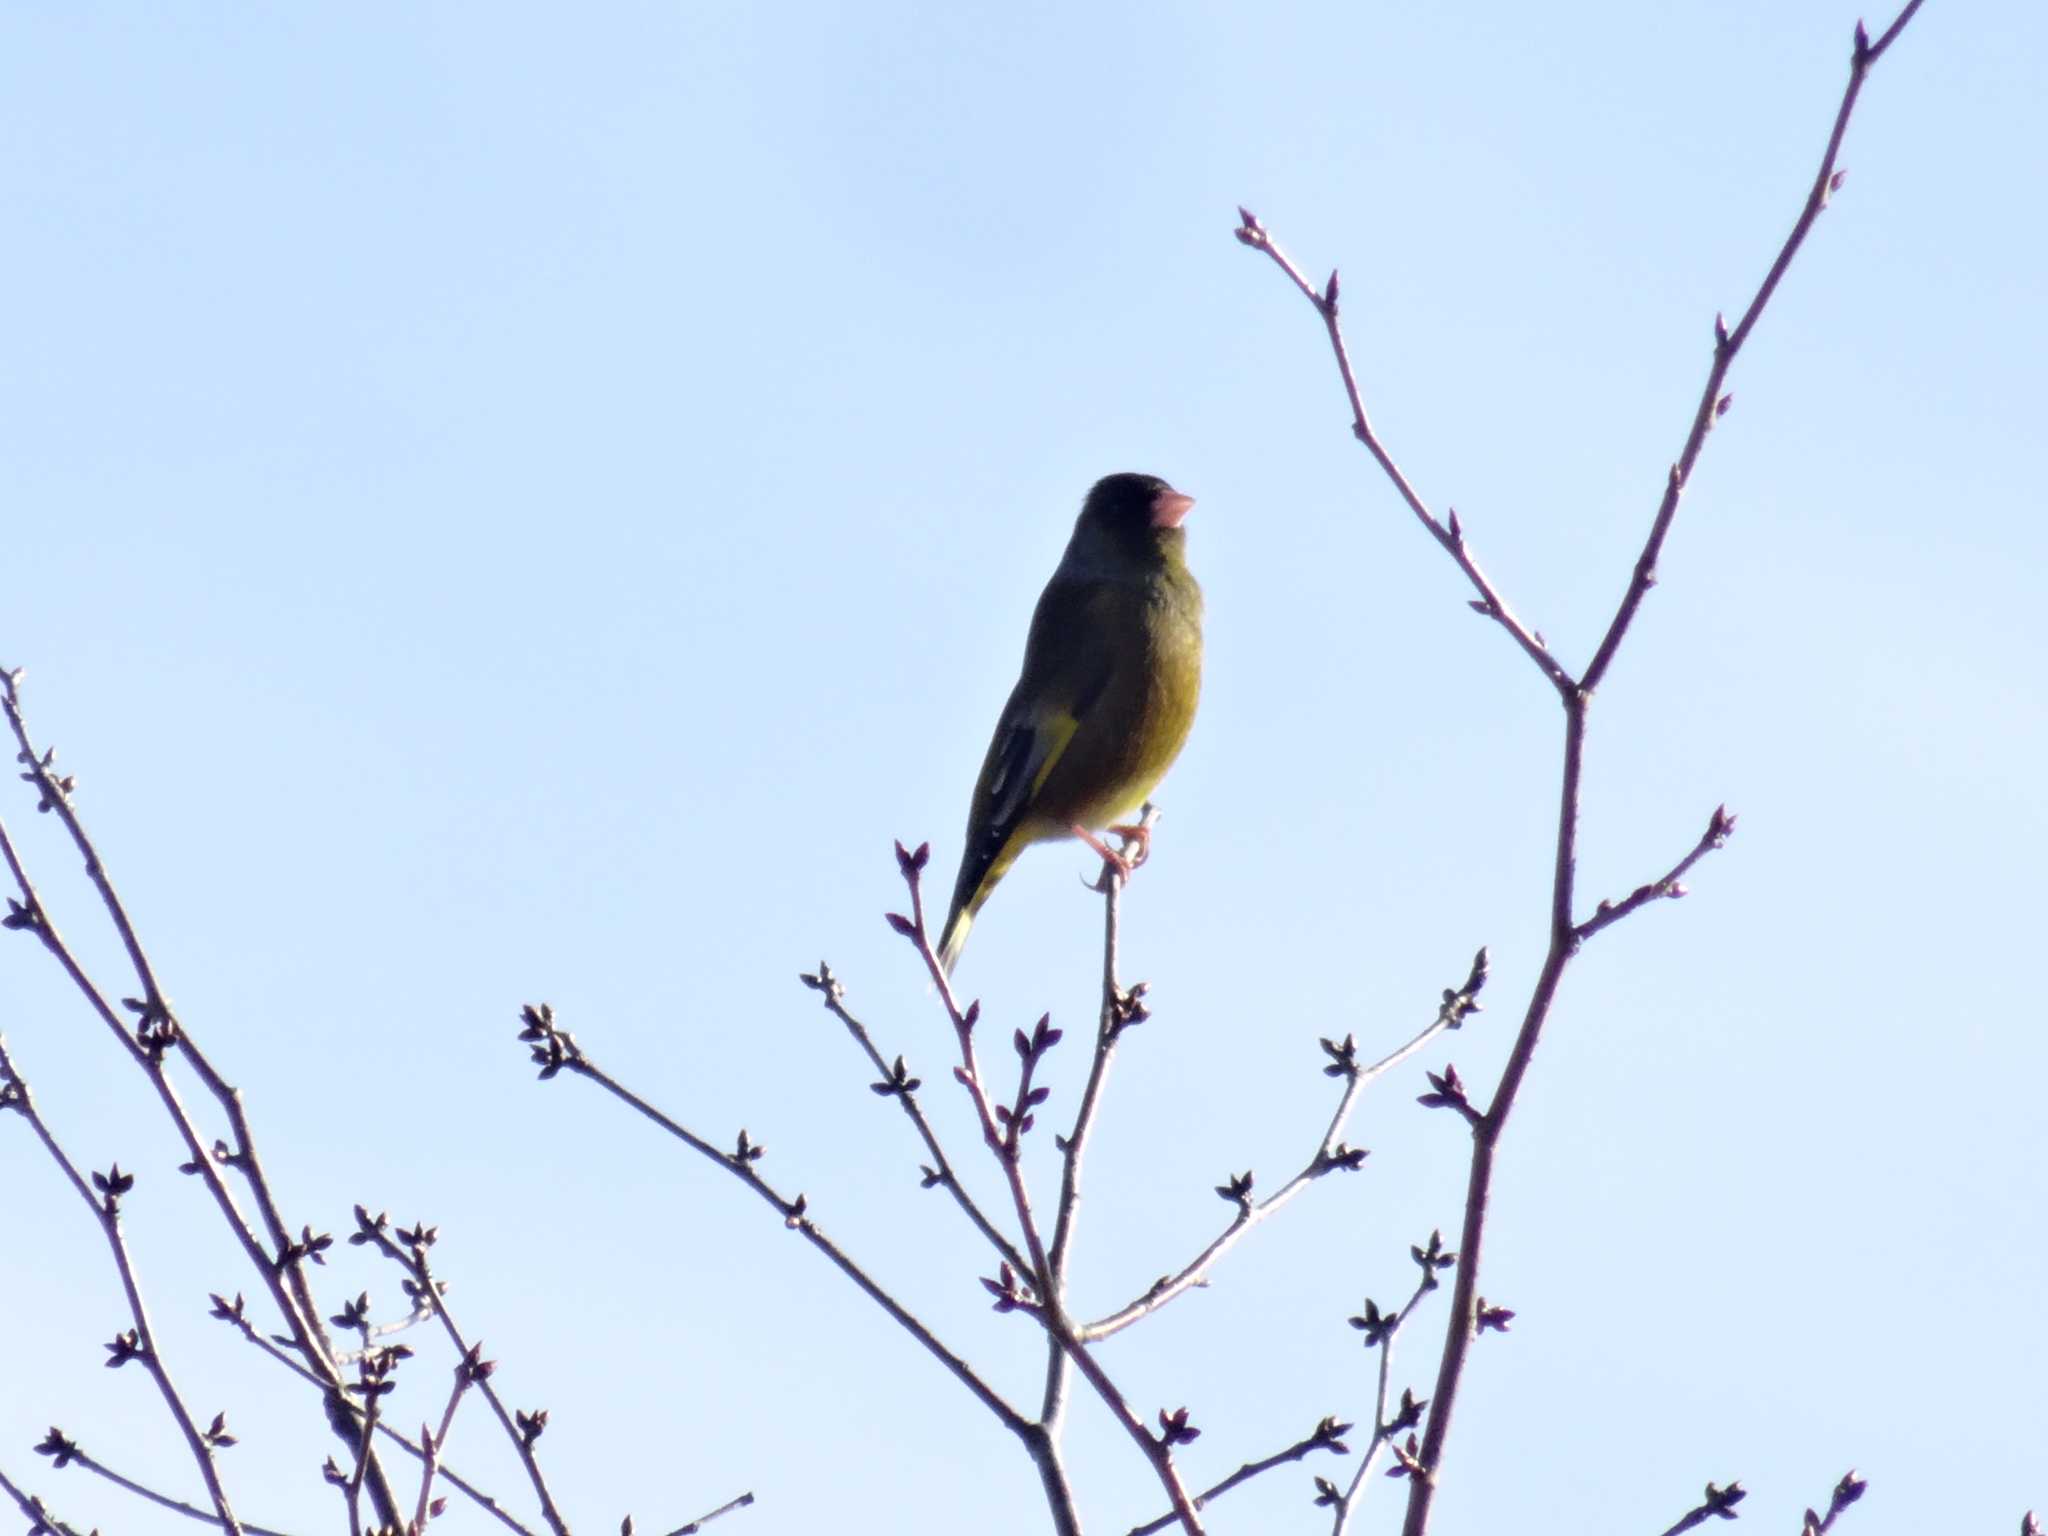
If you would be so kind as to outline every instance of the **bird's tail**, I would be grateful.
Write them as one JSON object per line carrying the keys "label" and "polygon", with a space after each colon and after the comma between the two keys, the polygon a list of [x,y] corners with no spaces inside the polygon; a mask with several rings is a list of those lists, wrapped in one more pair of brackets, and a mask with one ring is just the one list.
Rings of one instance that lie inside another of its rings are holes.
{"label": "bird's tail", "polygon": [[970,856],[963,864],[941,940],[938,953],[942,968],[950,977],[978,913],[1023,848],[1025,840],[1020,834],[1013,834],[984,865]]}
{"label": "bird's tail", "polygon": [[939,950],[939,959],[942,968],[950,977],[974,920],[973,914],[964,908],[956,906],[947,921]]}

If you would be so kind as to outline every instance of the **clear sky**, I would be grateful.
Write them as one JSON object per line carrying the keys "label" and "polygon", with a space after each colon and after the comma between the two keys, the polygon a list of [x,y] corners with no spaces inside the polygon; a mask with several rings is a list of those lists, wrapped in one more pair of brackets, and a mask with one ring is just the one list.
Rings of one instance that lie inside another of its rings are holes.
{"label": "clear sky", "polygon": [[[1739,309],[1792,219],[1841,87],[1855,10],[1846,0],[1532,6],[706,4],[579,8],[10,6],[0,13],[0,285],[9,297],[0,390],[0,636],[190,1024],[246,1093],[295,1222],[341,1227],[354,1201],[442,1224],[441,1264],[515,1403],[548,1407],[554,1484],[582,1528],[662,1530],[747,1488],[762,1500],[721,1532],[1042,1530],[1031,1469],[959,1389],[735,1184],[568,1081],[536,1086],[514,1037],[519,1004],[549,998],[592,1055],[719,1142],[745,1126],[826,1227],[1012,1392],[1035,1399],[1031,1324],[988,1312],[972,1235],[914,1176],[921,1151],[796,972],[829,958],[888,1053],[906,1052],[960,1155],[971,1153],[937,1004],[879,914],[900,903],[889,840],[929,838],[949,879],[971,783],[1038,592],[1094,477],[1139,468],[1197,494],[1189,548],[1209,597],[1207,694],[1125,928],[1158,1014],[1125,1048],[1095,1151],[1074,1281],[1081,1310],[1104,1310],[1182,1262],[1227,1214],[1210,1187],[1250,1166],[1266,1189],[1306,1158],[1331,1105],[1317,1035],[1390,1048],[1491,944],[1490,1012],[1366,1101],[1367,1171],[1313,1190],[1162,1318],[1104,1348],[1140,1405],[1192,1408],[1196,1482],[1370,1406],[1370,1363],[1344,1317],[1407,1286],[1407,1245],[1457,1221],[1466,1139],[1412,1102],[1426,1064],[1490,1085],[1541,953],[1558,741],[1556,705],[1356,448],[1315,316],[1229,229],[1244,202],[1314,271],[1341,264],[1358,367],[1392,449],[1570,665],[1582,665],[1620,591],[1705,371],[1714,311]],[[1581,872],[1587,903],[1662,871],[1725,799],[1741,828],[1672,904],[1603,935],[1573,969],[1506,1143],[1484,1292],[1519,1315],[1472,1363],[1439,1504],[1442,1530],[1659,1531],[1712,1479],[1743,1478],[1757,1527],[1785,1531],[1852,1464],[1873,1484],[1846,1530],[2008,1530],[2048,1493],[2041,1439],[2048,1220],[2040,955],[2044,344],[2040,6],[1934,0],[1873,78],[1843,158],[1850,175],[1743,359],[1642,619],[1595,707]],[[317,1411],[203,1316],[208,1289],[249,1288],[138,1082],[24,939],[0,937],[0,1026],[81,1160],[139,1171],[128,1223],[185,1383],[242,1436],[226,1463],[250,1519],[333,1529]],[[123,1314],[96,1233],[19,1125],[0,1124],[1,1462],[83,1526],[171,1529],[28,1449],[55,1421],[107,1459],[194,1491],[142,1377],[98,1366]],[[960,973],[995,1025],[1067,1024],[1047,1116],[1072,1113],[1098,957],[1079,849],[1033,852],[986,909]],[[1070,1431],[1091,1531],[1121,1532],[1159,1506],[1130,1449],[1085,1408]],[[55,829],[18,791],[0,803],[71,932],[114,967]],[[1216,1531],[1319,1531],[1307,1476],[1280,1472],[1216,1509]],[[451,1457],[516,1493],[481,1415],[459,1422]],[[396,1277],[348,1255],[330,1289],[397,1308]],[[413,1424],[439,1403],[438,1364],[400,1402]],[[1395,1375],[1424,1388],[1435,1349],[1413,1339]]]}

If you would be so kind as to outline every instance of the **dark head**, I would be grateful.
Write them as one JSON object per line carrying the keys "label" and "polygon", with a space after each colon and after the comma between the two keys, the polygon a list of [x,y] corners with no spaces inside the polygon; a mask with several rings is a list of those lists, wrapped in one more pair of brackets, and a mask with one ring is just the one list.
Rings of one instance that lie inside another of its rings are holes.
{"label": "dark head", "polygon": [[1168,482],[1155,476],[1129,472],[1110,475],[1098,481],[1091,489],[1076,524],[1076,535],[1091,527],[1118,546],[1130,551],[1153,550],[1180,543],[1184,537],[1180,525],[1195,499],[1175,490]]}

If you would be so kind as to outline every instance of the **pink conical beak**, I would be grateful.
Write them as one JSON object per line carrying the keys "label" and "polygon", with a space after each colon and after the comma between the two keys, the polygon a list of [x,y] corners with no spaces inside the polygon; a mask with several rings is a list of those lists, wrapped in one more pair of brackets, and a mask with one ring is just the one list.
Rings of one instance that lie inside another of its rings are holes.
{"label": "pink conical beak", "polygon": [[1156,494],[1152,508],[1152,523],[1154,527],[1165,528],[1178,527],[1195,503],[1195,498],[1171,489],[1165,489]]}

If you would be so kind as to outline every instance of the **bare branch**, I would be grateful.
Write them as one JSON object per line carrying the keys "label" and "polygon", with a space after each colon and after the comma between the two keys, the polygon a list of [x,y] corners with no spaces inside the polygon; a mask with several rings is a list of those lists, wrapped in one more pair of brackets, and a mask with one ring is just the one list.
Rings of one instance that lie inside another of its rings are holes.
{"label": "bare branch", "polygon": [[[93,1456],[55,1427],[36,1448],[37,1453],[51,1457],[53,1466],[60,1468],[76,1465],[134,1496],[165,1510],[217,1529],[223,1525],[217,1513],[168,1496],[118,1472]],[[281,1531],[244,1521],[239,1528],[249,1536],[285,1536]]]}
{"label": "bare branch", "polygon": [[393,1233],[385,1215],[371,1216],[364,1206],[356,1206],[357,1231],[348,1239],[353,1246],[372,1245],[408,1273],[408,1294],[416,1301],[431,1305],[459,1358],[458,1371],[468,1369],[470,1384],[483,1394],[518,1456],[539,1501],[544,1519],[558,1536],[569,1536],[569,1527],[553,1499],[532,1447],[539,1434],[525,1431],[490,1382],[494,1364],[483,1359],[481,1344],[470,1343],[454,1320],[445,1300],[445,1287],[434,1277],[427,1254],[439,1231],[421,1224]]}
{"label": "bare branch", "polygon": [[[1080,1200],[1084,1157],[1118,1043],[1126,1029],[1148,1017],[1142,982],[1126,992],[1118,977],[1119,898],[1125,882],[1117,869],[1105,860],[1099,887],[1104,900],[1104,930],[1100,1001],[1095,1046],[1089,1072],[1071,1128],[1060,1145],[1063,1158],[1053,1241],[1049,1254],[1048,1297],[1064,1312],[1066,1279]],[[1055,1342],[1049,1347],[1040,1418],[1056,1438],[1063,1417],[1068,1381],[1069,1355]],[[1138,824],[1148,836],[1159,816],[1156,806],[1146,803]]]}
{"label": "bare branch", "polygon": [[1833,1529],[1839,1516],[1861,1499],[1867,1489],[1868,1483],[1852,1470],[1844,1474],[1832,1490],[1827,1508],[1824,1514],[1809,1508],[1805,1511],[1802,1527],[1802,1536],[1824,1536]]}
{"label": "bare branch", "polygon": [[742,1131],[734,1152],[723,1152],[649,1103],[589,1060],[571,1034],[556,1027],[552,1009],[544,1004],[524,1009],[520,1039],[528,1043],[544,1080],[566,1070],[591,1082],[732,1176],[776,1210],[790,1229],[799,1233],[925,1348],[1009,1430],[1028,1440],[1034,1426],[983,1379],[818,1228],[809,1215],[805,1197],[785,1198],[753,1169],[763,1150]]}
{"label": "bare branch", "polygon": [[693,1536],[713,1521],[727,1514],[752,1505],[756,1501],[753,1492],[745,1492],[710,1511],[669,1532],[666,1536]]}
{"label": "bare branch", "polygon": [[1706,1486],[1702,1502],[1666,1529],[1660,1536],[1681,1536],[1712,1518],[1731,1520],[1739,1518],[1735,1507],[1748,1495],[1737,1481],[1723,1487],[1710,1482]]}
{"label": "bare branch", "polygon": [[214,1453],[218,1437],[200,1428],[175,1385],[152,1327],[136,1269],[120,1224],[121,1201],[135,1183],[133,1175],[121,1173],[117,1163],[109,1174],[94,1174],[90,1184],[64,1150],[37,1107],[31,1091],[0,1037],[0,1109],[12,1109],[23,1117],[58,1168],[93,1215],[107,1243],[127,1301],[132,1331],[114,1346],[113,1366],[133,1360],[147,1369],[182,1436],[206,1486],[218,1523],[231,1536],[238,1536],[243,1528],[234,1514]]}
{"label": "bare branch", "polygon": [[1371,424],[1351,362],[1339,315],[1337,275],[1333,272],[1326,286],[1318,291],[1249,210],[1239,208],[1240,223],[1234,234],[1242,244],[1268,255],[1306,297],[1322,318],[1353,415],[1352,434],[1366,447],[1418,521],[1457,564],[1479,595],[1471,604],[1475,611],[1499,623],[1562,695],[1576,685],[1536,632],[1517,617],[1471,553],[1455,509],[1439,522],[1386,449]]}
{"label": "bare branch", "polygon": [[1365,1151],[1345,1145],[1342,1135],[1365,1087],[1424,1048],[1445,1031],[1459,1028],[1471,1014],[1483,1010],[1477,998],[1487,979],[1488,957],[1485,948],[1478,950],[1464,984],[1444,991],[1437,1016],[1414,1037],[1369,1066],[1355,1063],[1355,1041],[1349,1036],[1340,1044],[1325,1039],[1322,1047],[1332,1063],[1324,1072],[1346,1078],[1346,1088],[1314,1152],[1301,1170],[1263,1202],[1240,1201],[1235,1214],[1221,1232],[1178,1271],[1159,1280],[1147,1292],[1111,1314],[1077,1329],[1080,1338],[1092,1341],[1119,1332],[1204,1282],[1213,1265],[1252,1229],[1273,1215],[1310,1185],[1332,1171],[1354,1171],[1363,1163]]}
{"label": "bare branch", "polygon": [[967,1191],[916,1097],[917,1079],[910,1077],[901,1056],[892,1064],[885,1060],[864,1024],[844,1006],[844,985],[822,961],[817,972],[800,976],[805,985],[822,994],[824,1009],[840,1020],[882,1078],[872,1086],[877,1093],[895,1098],[917,1131],[934,1162],[925,1172],[925,1187],[942,1186],[951,1193],[957,1205],[1003,1259],[1020,1270],[1029,1267],[1019,1248],[991,1221]]}
{"label": "bare branch", "polygon": [[30,1493],[0,1470],[0,1488],[30,1522],[30,1536],[85,1536],[77,1528],[51,1514],[41,1498]]}
{"label": "bare branch", "polygon": [[1575,932],[1581,942],[1653,901],[1682,898],[1688,893],[1682,879],[1697,862],[1709,853],[1724,847],[1738,819],[1722,805],[1715,810],[1704,833],[1692,849],[1668,871],[1657,879],[1639,887],[1618,903],[1604,900],[1599,903],[1593,916],[1578,925]]}
{"label": "bare branch", "polygon": [[[1283,1465],[1300,1461],[1313,1452],[1321,1450],[1340,1455],[1348,1454],[1349,1448],[1341,1438],[1353,1427],[1330,1416],[1321,1420],[1309,1436],[1276,1453],[1242,1465],[1234,1472],[1192,1499],[1198,1511],[1222,1495],[1266,1472]],[[1169,1513],[1131,1530],[1127,1536],[1152,1536],[1175,1523],[1178,1515]]]}
{"label": "bare branch", "polygon": [[1432,1232],[1428,1243],[1410,1248],[1420,1274],[1415,1288],[1399,1311],[1383,1315],[1369,1298],[1362,1314],[1347,1320],[1364,1335],[1365,1346],[1378,1352],[1374,1426],[1368,1445],[1348,1485],[1341,1491],[1319,1479],[1317,1503],[1333,1508],[1332,1536],[1343,1536],[1362,1505],[1362,1495],[1382,1450],[1393,1444],[1397,1436],[1412,1432],[1427,1402],[1404,1390],[1399,1410],[1390,1413],[1392,1348],[1399,1331],[1409,1322],[1424,1297],[1440,1287],[1438,1272],[1455,1264],[1459,1255],[1444,1250],[1439,1232]]}
{"label": "bare branch", "polygon": [[1835,162],[1867,72],[1918,10],[1923,0],[1910,0],[1875,44],[1858,25],[1849,76],[1820,166],[1801,213],[1734,330],[1717,320],[1713,362],[1679,458],[1673,465],[1630,582],[1584,674],[1574,680],[1512,612],[1470,558],[1455,516],[1438,523],[1380,443],[1366,414],[1339,323],[1337,278],[1318,291],[1246,209],[1234,234],[1241,243],[1266,253],[1316,308],[1325,326],[1353,414],[1353,428],[1424,528],[1454,559],[1481,596],[1472,606],[1501,623],[1551,682],[1566,713],[1556,848],[1550,895],[1550,944],[1490,1108],[1472,1121],[1473,1143],[1460,1245],[1463,1255],[1429,1417],[1417,1449],[1400,1457],[1412,1477],[1403,1536],[1425,1536],[1442,1454],[1471,1341],[1482,1321],[1476,1288],[1496,1149],[1547,1020],[1563,972],[1584,938],[1653,900],[1676,894],[1679,876],[1718,841],[1714,831],[1673,871],[1578,926],[1572,918],[1586,712],[1656,575],[1657,561],[1706,435],[1730,402],[1723,389],[1732,360],[1744,345],[1828,198],[1841,182]]}
{"label": "bare branch", "polygon": [[1681,452],[1667,476],[1664,492],[1628,587],[1592,659],[1579,684],[1589,695],[1599,687],[1648,590],[1655,584],[1658,560],[1681,498],[1710,429],[1728,406],[1723,390],[1728,371],[1751,334],[1798,251],[1842,179],[1835,166],[1847,128],[1868,71],[1917,12],[1924,0],[1910,0],[1874,46],[1861,22],[1857,24],[1846,85],[1819,166],[1800,213],[1736,326],[1730,331],[1718,315],[1712,363]]}
{"label": "bare branch", "polygon": [[[0,704],[26,770],[21,776],[39,794],[39,810],[54,812],[85,864],[86,872],[123,943],[144,996],[122,999],[124,1008],[138,1017],[133,1032],[64,940],[41,901],[1,819],[0,852],[20,891],[4,926],[33,932],[153,1087],[188,1150],[185,1171],[200,1175],[247,1260],[264,1280],[296,1344],[319,1376],[330,1406],[345,1391],[345,1375],[331,1348],[304,1264],[310,1253],[295,1244],[264,1172],[241,1096],[211,1065],[171,1009],[125,907],[73,805],[74,780],[54,770],[54,749],[35,750],[20,703],[21,670],[0,670]],[[185,1058],[220,1105],[234,1131],[235,1143],[206,1143],[165,1067],[173,1050]],[[221,1170],[223,1166],[240,1170],[248,1185],[268,1233],[269,1247],[253,1232]],[[368,1481],[381,1524],[396,1525],[401,1517],[383,1469],[372,1456]],[[343,1421],[330,1411],[329,1422],[339,1430]]]}
{"label": "bare branch", "polygon": [[[985,1141],[1003,1171],[1028,1249],[1035,1301],[1019,1294],[1007,1265],[1001,1281],[989,1285],[997,1293],[999,1310],[1026,1310],[1046,1328],[1052,1347],[1070,1359],[1151,1463],[1185,1531],[1199,1536],[1202,1528],[1172,1458],[1172,1445],[1197,1433],[1162,1422],[1162,1433],[1154,1436],[1088,1350],[1056,1294],[1053,1268],[1024,1178],[1018,1140],[1030,1093],[1030,1075],[1040,1054],[1059,1037],[1044,1018],[1029,1038],[1020,1030],[1015,1037],[1023,1065],[1016,1110],[998,1110],[989,1098],[975,1051],[974,1030],[979,1018],[979,1002],[961,1009],[929,935],[921,893],[922,847],[917,856],[899,851],[899,868],[911,895],[911,915],[889,914],[890,926],[913,945],[932,980],[954,1027],[962,1059],[954,1075],[967,1091],[982,1126]],[[1062,1395],[1059,1363],[1050,1362],[1045,1393],[1049,1416],[1057,1416]],[[1124,871],[1106,855],[1100,888],[1107,896],[1122,882]],[[1091,1090],[1098,1094],[1108,1064],[1098,1049],[1097,1069],[1091,1072]],[[1046,1431],[1041,1455],[1057,1458],[1055,1439]],[[1041,1461],[1041,1471],[1049,1478],[1056,1465]],[[1113,973],[1113,949],[1104,962]]]}
{"label": "bare branch", "polygon": [[[232,1303],[216,1293],[212,1316],[227,1322],[250,1344],[271,1360],[314,1386],[322,1386],[321,1378],[292,1355],[261,1334],[248,1319],[239,1294]],[[505,1509],[499,1501],[442,1461],[438,1465],[438,1479],[448,1483],[518,1536],[537,1536],[534,1531]],[[428,1457],[424,1446],[414,1443],[387,1421],[379,1419],[373,1431],[393,1443],[424,1465]],[[342,1410],[354,1416],[354,1410],[343,1403]],[[357,1433],[365,1428],[357,1417]]]}

